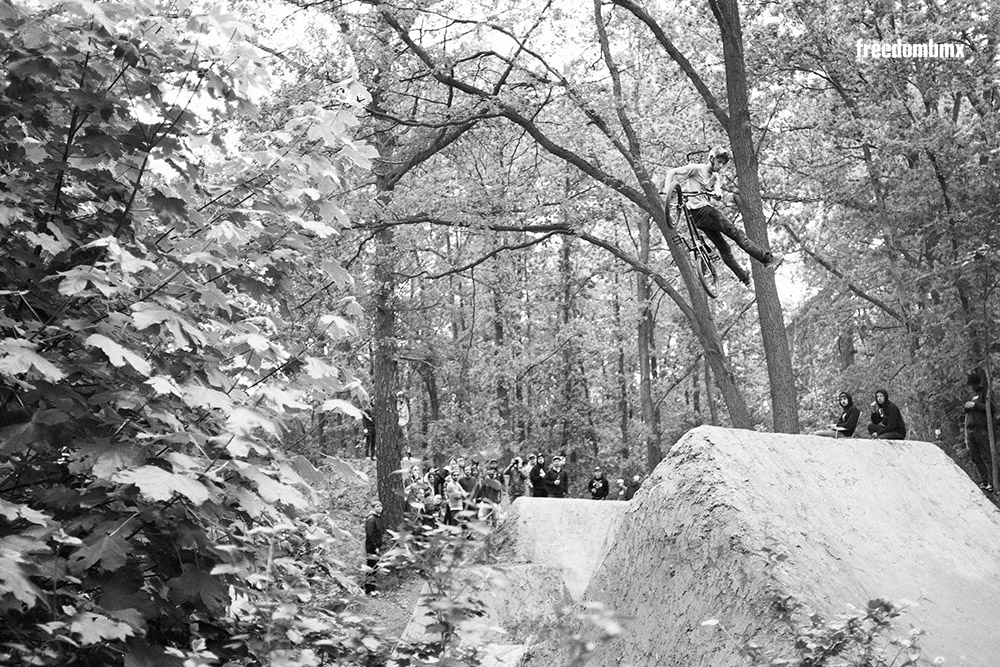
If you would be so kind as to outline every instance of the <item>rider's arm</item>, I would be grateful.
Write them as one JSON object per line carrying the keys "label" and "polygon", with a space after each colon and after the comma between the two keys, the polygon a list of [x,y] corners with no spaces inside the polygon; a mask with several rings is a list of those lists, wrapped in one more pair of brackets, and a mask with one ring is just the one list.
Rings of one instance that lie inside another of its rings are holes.
{"label": "rider's arm", "polygon": [[660,190],[660,194],[670,195],[675,185],[687,178],[690,174],[691,170],[699,165],[691,164],[685,166],[673,168],[668,171],[665,176]]}

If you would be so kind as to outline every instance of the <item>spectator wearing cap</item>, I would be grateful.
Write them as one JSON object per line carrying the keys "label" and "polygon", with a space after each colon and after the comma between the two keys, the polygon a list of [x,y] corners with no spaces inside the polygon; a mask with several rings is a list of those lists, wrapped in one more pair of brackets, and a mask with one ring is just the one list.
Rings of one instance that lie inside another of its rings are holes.
{"label": "spectator wearing cap", "polygon": [[593,476],[588,486],[592,499],[597,500],[603,500],[607,498],[609,491],[609,483],[600,466],[596,466],[593,472]]}
{"label": "spectator wearing cap", "polygon": [[548,486],[546,482],[546,478],[547,468],[545,464],[545,455],[539,452],[536,456],[536,461],[529,473],[529,479],[532,489],[532,495],[535,497],[548,497]]}
{"label": "spectator wearing cap", "polygon": [[616,480],[615,493],[615,498],[618,500],[626,500],[627,487],[624,478],[620,478]]}
{"label": "spectator wearing cap", "polygon": [[567,497],[569,484],[568,475],[564,468],[564,462],[565,460],[563,456],[554,456],[552,465],[545,474],[545,479],[549,497],[559,498],[563,498]]}
{"label": "spectator wearing cap", "polygon": [[515,456],[501,474],[501,476],[506,478],[507,493],[511,502],[525,494],[527,477],[527,472],[524,464],[519,456]]}

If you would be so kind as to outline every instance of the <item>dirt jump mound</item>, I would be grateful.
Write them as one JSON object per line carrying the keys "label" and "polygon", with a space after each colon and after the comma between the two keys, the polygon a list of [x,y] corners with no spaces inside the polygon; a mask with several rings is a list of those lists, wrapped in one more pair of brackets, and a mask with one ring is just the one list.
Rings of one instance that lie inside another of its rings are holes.
{"label": "dirt jump mound", "polygon": [[[987,667],[1000,665],[1000,631],[997,627],[1000,587],[1000,514],[960,469],[932,443],[824,438],[698,427],[676,444],[626,509],[584,595],[613,607],[627,620],[623,634],[599,649],[588,664],[646,667],[733,667],[749,664],[735,643],[701,622],[716,618],[734,637],[772,648],[790,647],[787,628],[778,622],[772,604],[776,596],[792,595],[829,619],[865,604],[878,597],[894,603],[911,601],[895,624],[895,636],[906,637],[911,626],[927,631],[920,641],[924,658],[945,657],[948,665]],[[780,562],[767,554],[783,553]]]}

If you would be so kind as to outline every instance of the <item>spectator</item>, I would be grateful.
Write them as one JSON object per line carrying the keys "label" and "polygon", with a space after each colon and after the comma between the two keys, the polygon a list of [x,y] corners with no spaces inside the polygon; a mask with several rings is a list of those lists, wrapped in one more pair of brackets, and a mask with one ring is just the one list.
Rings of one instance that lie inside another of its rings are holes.
{"label": "spectator", "polygon": [[434,494],[442,497],[445,495],[444,488],[448,472],[448,468],[434,468],[429,474],[431,486]]}
{"label": "spectator", "polygon": [[545,480],[548,496],[555,498],[567,498],[569,485],[568,474],[564,469],[564,457],[560,456],[554,456],[552,465],[545,474]]}
{"label": "spectator", "polygon": [[524,466],[526,482],[525,481],[527,495],[534,496],[533,484],[530,478],[530,473],[537,463],[537,458],[536,454],[530,454]]}
{"label": "spectator", "polygon": [[546,477],[547,469],[545,465],[545,454],[539,453],[536,457],[536,462],[529,474],[529,478],[532,489],[532,495],[535,497],[548,497],[548,487],[546,481]]}
{"label": "spectator", "polygon": [[989,403],[990,413],[995,414],[992,397],[984,371],[977,367],[970,372],[967,381],[974,394],[971,399],[964,404],[966,436],[966,443],[971,458],[980,476],[979,486],[988,492],[993,492],[992,479],[992,455],[989,438],[989,414],[987,410],[987,400]]}
{"label": "spectator", "polygon": [[411,448],[407,447],[401,460],[401,470],[404,479],[407,479],[410,471],[413,467],[418,466],[422,467],[421,459],[413,457]]}
{"label": "spectator", "polygon": [[880,389],[875,392],[875,401],[871,403],[871,423],[866,428],[873,438],[889,440],[902,440],[906,438],[907,431],[904,419],[898,407],[890,401],[886,390]]}
{"label": "spectator", "polygon": [[829,430],[818,431],[812,434],[818,436],[838,438],[844,437],[848,438],[852,437],[856,429],[860,414],[859,408],[853,404],[853,399],[850,393],[844,391],[839,394],[838,399],[842,412],[840,418],[836,423],[829,426]]}
{"label": "spectator", "polygon": [[426,525],[433,522],[429,520],[429,513],[428,504],[433,495],[432,487],[420,473],[419,467],[412,467],[409,472],[410,479],[404,490],[404,497],[408,507],[413,514],[418,518],[421,524]]}
{"label": "spectator", "polygon": [[497,478],[497,468],[487,467],[486,475],[479,487],[479,498],[478,519],[486,521],[492,526],[496,525],[498,509],[502,498],[502,485]]}
{"label": "spectator", "polygon": [[639,474],[635,474],[632,479],[626,487],[624,498],[626,500],[631,500],[641,485],[641,478]]}
{"label": "spectator", "polygon": [[619,478],[616,482],[615,496],[617,500],[626,500],[627,489],[624,478]]}
{"label": "spectator", "polygon": [[597,500],[603,500],[608,497],[609,489],[609,485],[608,481],[604,475],[600,466],[596,466],[594,470],[592,479],[590,480],[589,489],[592,499]]}
{"label": "spectator", "polygon": [[365,522],[365,540],[366,566],[364,578],[364,592],[372,597],[380,595],[375,586],[376,571],[383,542],[384,527],[382,517],[382,503],[374,501]]}
{"label": "spectator", "polygon": [[470,503],[473,502],[478,494],[479,479],[475,472],[472,464],[467,464],[463,470],[462,476],[458,478],[458,482],[463,488]]}
{"label": "spectator", "polygon": [[515,456],[503,471],[501,476],[506,478],[508,496],[511,502],[525,494],[526,481],[527,475],[522,461],[520,457]]}
{"label": "spectator", "polygon": [[374,460],[376,452],[376,435],[375,424],[371,414],[371,407],[363,413],[362,423],[365,439],[365,456],[370,459]]}
{"label": "spectator", "polygon": [[458,515],[463,511],[465,503],[466,493],[462,486],[458,481],[455,473],[449,470],[446,477],[444,498],[445,506],[445,524],[453,526],[458,525]]}

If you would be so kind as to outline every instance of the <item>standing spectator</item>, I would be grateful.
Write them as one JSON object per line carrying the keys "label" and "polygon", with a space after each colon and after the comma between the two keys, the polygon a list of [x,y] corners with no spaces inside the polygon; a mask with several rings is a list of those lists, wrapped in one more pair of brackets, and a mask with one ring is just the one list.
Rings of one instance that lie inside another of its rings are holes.
{"label": "standing spectator", "polygon": [[433,495],[433,491],[431,486],[420,473],[419,467],[412,467],[409,472],[409,481],[404,490],[404,498],[410,511],[418,518],[421,524],[427,525],[428,509],[427,505],[429,500]]}
{"label": "standing spectator", "polygon": [[365,522],[365,538],[366,568],[364,578],[364,593],[374,597],[380,595],[375,587],[376,571],[383,542],[384,527],[382,517],[382,503],[374,501]]}
{"label": "standing spectator", "polygon": [[515,456],[503,471],[501,476],[506,478],[507,490],[508,496],[511,502],[525,494],[526,479],[527,477],[523,463],[520,457]]}
{"label": "standing spectator", "polygon": [[639,474],[635,474],[626,487],[624,498],[626,500],[631,500],[641,485],[641,478]]}
{"label": "standing spectator", "polygon": [[376,433],[374,420],[371,415],[371,407],[363,413],[362,423],[365,439],[365,456],[370,459],[374,460],[376,451],[375,444],[375,439]]}
{"label": "standing spectator", "polygon": [[992,455],[989,438],[987,404],[989,400],[990,413],[995,414],[992,397],[984,371],[977,367],[972,370],[968,376],[967,382],[974,394],[971,399],[964,404],[966,435],[966,442],[970,456],[981,478],[979,486],[988,492],[993,491],[992,480]]}
{"label": "standing spectator", "polygon": [[458,478],[458,481],[466,493],[470,501],[474,500],[478,493],[479,479],[475,472],[472,464],[467,464],[462,472],[462,476]]}
{"label": "standing spectator", "polygon": [[456,473],[449,470],[446,477],[444,498],[445,506],[445,524],[453,526],[458,525],[458,515],[463,511],[465,503],[466,492],[456,477]]}
{"label": "standing spectator", "polygon": [[620,478],[616,480],[615,496],[617,500],[627,500],[626,496],[627,492],[627,489],[624,478]]}
{"label": "standing spectator", "polygon": [[530,478],[530,474],[537,462],[537,455],[533,453],[528,456],[526,463],[524,465],[526,492],[528,496],[532,497],[535,495],[534,491],[533,484]]}
{"label": "standing spectator", "polygon": [[858,407],[853,404],[853,399],[850,393],[844,391],[839,394],[838,399],[842,412],[839,420],[834,424],[829,426],[829,430],[818,431],[812,434],[818,436],[838,438],[844,437],[848,438],[852,437],[856,429],[860,416],[860,411]]}
{"label": "standing spectator", "polygon": [[502,497],[502,485],[497,478],[497,468],[487,467],[486,475],[479,487],[479,499],[478,519],[488,521],[491,527],[496,525],[498,510]]}
{"label": "standing spectator", "polygon": [[410,470],[415,467],[422,467],[421,459],[413,457],[411,448],[407,447],[401,460],[401,471],[404,479],[408,478]]}
{"label": "standing spectator", "polygon": [[886,390],[880,389],[875,392],[875,401],[871,403],[871,423],[866,428],[873,438],[891,440],[902,440],[906,438],[907,431],[904,419],[898,407],[890,401]]}
{"label": "standing spectator", "polygon": [[429,473],[429,480],[431,484],[434,495],[444,496],[444,486],[447,478],[448,468],[434,468]]}
{"label": "standing spectator", "polygon": [[532,495],[535,497],[548,497],[548,487],[546,483],[546,477],[547,469],[545,465],[545,454],[539,453],[536,457],[536,463],[531,469],[529,475],[529,479],[532,489]]}
{"label": "standing spectator", "polygon": [[549,497],[558,498],[567,498],[569,485],[568,474],[564,469],[564,456],[554,456],[552,465],[545,474],[545,480]]}
{"label": "standing spectator", "polygon": [[597,500],[603,500],[608,497],[609,489],[609,483],[604,475],[600,466],[594,468],[593,476],[589,483],[589,489],[592,499]]}

